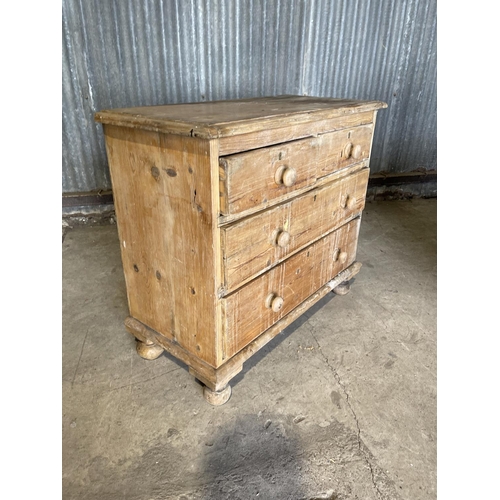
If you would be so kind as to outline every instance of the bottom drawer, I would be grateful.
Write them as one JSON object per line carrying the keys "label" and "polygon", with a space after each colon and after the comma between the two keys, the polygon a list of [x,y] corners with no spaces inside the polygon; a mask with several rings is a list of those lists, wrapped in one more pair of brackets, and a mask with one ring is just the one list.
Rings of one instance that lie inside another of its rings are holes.
{"label": "bottom drawer", "polygon": [[348,266],[355,260],[360,218],[356,218],[283,262],[222,300],[224,319],[223,323],[224,355],[225,359],[231,357],[306,299]]}

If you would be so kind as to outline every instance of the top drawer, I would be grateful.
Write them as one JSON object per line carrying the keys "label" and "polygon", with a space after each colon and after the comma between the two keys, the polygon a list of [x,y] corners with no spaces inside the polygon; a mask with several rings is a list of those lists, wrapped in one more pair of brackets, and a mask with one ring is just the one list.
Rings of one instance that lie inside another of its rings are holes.
{"label": "top drawer", "polygon": [[344,168],[367,159],[370,153],[373,130],[373,124],[368,124],[295,141],[219,158],[220,172],[220,185],[221,195],[220,210],[223,215],[231,215],[254,210],[282,201],[302,188],[312,187],[318,179]]}

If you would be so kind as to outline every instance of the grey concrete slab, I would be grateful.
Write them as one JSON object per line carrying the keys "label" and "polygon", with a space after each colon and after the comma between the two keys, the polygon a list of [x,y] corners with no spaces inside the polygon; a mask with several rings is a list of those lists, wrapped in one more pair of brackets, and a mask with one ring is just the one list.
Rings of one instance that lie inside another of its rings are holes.
{"label": "grey concrete slab", "polygon": [[367,203],[361,227],[358,259],[364,264],[348,296],[328,295],[246,363],[242,374],[232,381],[233,394],[226,406],[212,407],[202,399],[202,388],[182,364],[166,354],[154,361],[143,360],[135,352],[133,337],[124,330],[123,321],[128,312],[116,225],[69,229],[63,243],[63,499],[124,499],[128,500],[213,499],[429,499],[436,498],[436,200],[415,200]]}

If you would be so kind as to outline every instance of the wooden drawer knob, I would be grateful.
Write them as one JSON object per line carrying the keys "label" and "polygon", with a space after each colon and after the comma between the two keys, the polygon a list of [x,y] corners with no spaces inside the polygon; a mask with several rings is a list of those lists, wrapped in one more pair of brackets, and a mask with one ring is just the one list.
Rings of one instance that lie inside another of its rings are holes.
{"label": "wooden drawer knob", "polygon": [[343,152],[343,156],[345,160],[351,157],[355,159],[357,159],[361,158],[362,154],[362,149],[361,145],[354,145],[351,141],[344,146]]}
{"label": "wooden drawer knob", "polygon": [[345,158],[343,159],[348,159],[351,155],[353,144],[350,142],[348,142],[344,147],[342,155]]}
{"label": "wooden drawer knob", "polygon": [[333,257],[333,261],[336,262],[340,261],[341,263],[345,263],[348,257],[347,252],[344,252],[339,249],[336,249],[334,252]]}
{"label": "wooden drawer knob", "polygon": [[353,209],[356,203],[356,199],[353,195],[345,194],[341,199],[341,204],[342,208],[347,209]]}
{"label": "wooden drawer knob", "polygon": [[277,245],[282,248],[286,247],[290,242],[290,234],[286,231],[281,231],[278,235],[276,241]]}
{"label": "wooden drawer knob", "polygon": [[270,308],[275,312],[279,312],[283,306],[284,300],[283,298],[273,293],[272,293],[267,296],[265,303],[266,307],[266,308]]}
{"label": "wooden drawer knob", "polygon": [[359,144],[353,147],[351,154],[354,159],[358,159],[361,158],[362,153],[362,149],[360,145]]}
{"label": "wooden drawer knob", "polygon": [[280,185],[282,184],[287,187],[291,187],[295,184],[297,177],[296,171],[293,167],[280,166],[276,171],[275,176],[275,180],[276,184]]}

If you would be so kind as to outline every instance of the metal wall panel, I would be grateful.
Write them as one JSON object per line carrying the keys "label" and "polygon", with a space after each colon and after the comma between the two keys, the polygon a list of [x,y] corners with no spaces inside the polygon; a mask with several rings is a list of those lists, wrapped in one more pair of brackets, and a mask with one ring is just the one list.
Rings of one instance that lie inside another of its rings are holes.
{"label": "metal wall panel", "polygon": [[437,160],[436,145],[436,0],[120,0],[63,0],[63,192],[80,192],[111,188],[101,125],[94,122],[93,112],[110,108],[284,94],[295,94],[384,100],[390,107],[379,112],[373,148],[372,171],[407,172],[418,168],[435,169]]}

